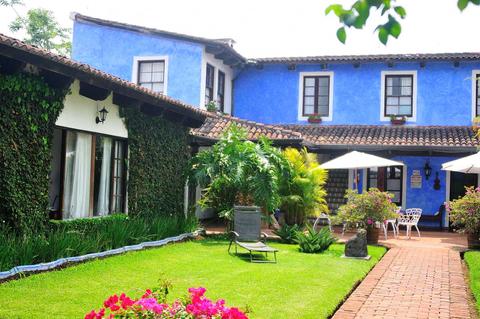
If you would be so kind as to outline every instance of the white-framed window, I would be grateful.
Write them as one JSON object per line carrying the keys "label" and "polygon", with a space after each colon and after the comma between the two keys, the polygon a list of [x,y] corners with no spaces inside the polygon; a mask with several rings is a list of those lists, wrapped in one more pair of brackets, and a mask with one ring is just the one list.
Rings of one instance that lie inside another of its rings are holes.
{"label": "white-framed window", "polygon": [[478,116],[480,116],[480,70],[473,70],[472,73],[472,119],[473,119]]}
{"label": "white-framed window", "polygon": [[156,92],[166,95],[167,94],[168,66],[168,56],[136,56],[133,61],[132,74],[132,82]]}
{"label": "white-framed window", "polygon": [[61,185],[62,193],[61,205],[64,219],[84,218],[98,216],[104,216],[114,213],[126,212],[126,183],[127,167],[126,163],[128,148],[127,139],[69,129],[62,129],[63,180]]}
{"label": "white-framed window", "polygon": [[298,120],[307,120],[310,115],[317,115],[321,117],[322,121],[332,121],[333,103],[333,72],[300,72],[299,79],[299,90],[298,113]]}
{"label": "white-framed window", "polygon": [[383,71],[381,74],[381,90],[380,121],[389,121],[391,116],[405,116],[408,121],[416,121],[417,87],[417,71]]}
{"label": "white-framed window", "polygon": [[215,81],[215,67],[208,63],[207,63],[206,67],[206,71],[205,92],[205,105],[212,101],[214,101],[214,87]]}

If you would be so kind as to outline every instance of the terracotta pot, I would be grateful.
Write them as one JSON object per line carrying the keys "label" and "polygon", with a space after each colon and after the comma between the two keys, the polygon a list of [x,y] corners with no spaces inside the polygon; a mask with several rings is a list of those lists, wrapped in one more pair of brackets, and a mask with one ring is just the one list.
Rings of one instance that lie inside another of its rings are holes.
{"label": "terracotta pot", "polygon": [[308,122],[311,123],[320,123],[322,122],[321,118],[308,118]]}
{"label": "terracotta pot", "polygon": [[378,244],[380,229],[375,227],[371,227],[367,229],[367,244],[374,245]]}
{"label": "terracotta pot", "polygon": [[401,125],[405,124],[406,120],[400,119],[392,119],[391,122],[393,125]]}
{"label": "terracotta pot", "polygon": [[479,240],[480,234],[468,233],[467,236],[468,248],[471,249],[480,249],[480,238]]}

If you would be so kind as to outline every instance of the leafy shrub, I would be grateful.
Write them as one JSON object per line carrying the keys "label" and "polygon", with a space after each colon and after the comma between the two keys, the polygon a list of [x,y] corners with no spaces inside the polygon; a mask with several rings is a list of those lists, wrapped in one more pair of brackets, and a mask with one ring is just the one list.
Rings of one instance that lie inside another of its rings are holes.
{"label": "leafy shrub", "polygon": [[281,228],[273,231],[274,234],[280,237],[281,241],[288,244],[292,244],[295,243],[296,234],[299,230],[300,232],[300,227],[296,224],[295,224],[291,226],[287,224],[284,224]]}
{"label": "leafy shrub", "polygon": [[215,319],[248,319],[245,313],[234,307],[230,308],[226,306],[224,300],[220,300],[213,302],[205,297],[206,288],[201,287],[188,289],[189,295],[187,298],[177,299],[171,304],[166,303],[168,292],[171,286],[167,285],[162,287],[151,290],[147,289],[140,299],[132,299],[124,293],[119,296],[115,294],[111,296],[104,301],[104,307],[97,311],[93,310],[85,315],[85,319],[101,319],[112,318],[125,319],[129,318],[174,319],[204,319],[208,318]]}
{"label": "leafy shrub", "polygon": [[455,227],[459,229],[462,232],[473,234],[480,234],[480,188],[467,187],[466,194],[462,197],[449,202],[447,208],[450,213],[450,219]]}
{"label": "leafy shrub", "polygon": [[182,216],[161,216],[146,218],[130,218],[124,215],[96,218],[89,220],[77,220],[57,222],[50,226],[45,235],[18,236],[10,230],[0,228],[0,271],[6,270],[19,265],[33,264],[52,261],[60,258],[76,256],[108,250],[149,241],[159,240],[168,237],[195,230],[197,226],[197,220],[193,217],[186,219]]}
{"label": "leafy shrub", "polygon": [[186,181],[186,173],[190,157],[189,140],[189,131],[188,127],[180,125],[159,116],[153,116],[145,115],[136,108],[124,106],[121,110],[128,130],[128,148],[129,152],[128,169],[128,212],[130,216],[136,216],[149,217],[156,214],[169,215],[183,212],[184,194],[184,188]]}
{"label": "leafy shrub", "polygon": [[318,216],[329,211],[325,200],[326,194],[325,185],[328,176],[328,172],[321,168],[316,158],[316,154],[308,153],[306,149],[300,151],[293,148],[287,148],[282,153],[290,166],[290,174],[283,178],[280,189],[281,203],[281,208],[285,213],[286,222],[291,225],[296,224],[303,225],[307,217]]}
{"label": "leafy shrub", "polygon": [[211,207],[217,209],[220,216],[229,219],[233,219],[233,205],[237,204],[245,206],[254,205],[264,207],[267,212],[271,212],[280,205],[279,187],[282,176],[288,172],[289,166],[279,150],[271,145],[271,141],[264,137],[260,138],[257,144],[247,140],[246,130],[233,124],[222,136],[220,140],[209,149],[198,153],[192,160],[190,182],[197,183],[206,189],[199,203],[202,207]]}
{"label": "leafy shrub", "polygon": [[102,217],[84,218],[68,220],[50,220],[47,227],[51,230],[63,229],[69,231],[75,231],[84,232],[89,229],[101,227],[105,226],[109,226],[116,221],[120,222],[124,221],[128,219],[128,215],[119,213]]}
{"label": "leafy shrub", "polygon": [[396,217],[397,206],[391,201],[393,195],[389,193],[381,191],[375,188],[371,188],[366,192],[359,194],[354,190],[347,190],[346,199],[347,197],[347,203],[341,206],[338,210],[338,217],[348,224],[346,225],[354,226],[358,225],[363,228],[373,227],[377,221],[378,222],[382,223],[386,220]]}
{"label": "leafy shrub", "polygon": [[67,91],[54,89],[48,86],[40,76],[23,74],[4,75],[0,73],[0,218],[0,224],[5,224],[17,233],[21,233],[26,236],[36,232],[42,232],[48,219],[48,199],[49,181],[48,177],[51,163],[53,134],[56,120],[63,107],[63,101]]}
{"label": "leafy shrub", "polygon": [[306,232],[299,231],[296,233],[296,237],[295,242],[299,244],[299,251],[306,253],[319,253],[324,251],[329,248],[329,246],[336,242],[337,240],[332,234],[330,230],[326,227],[322,228],[317,232],[312,226],[308,225],[306,227]]}

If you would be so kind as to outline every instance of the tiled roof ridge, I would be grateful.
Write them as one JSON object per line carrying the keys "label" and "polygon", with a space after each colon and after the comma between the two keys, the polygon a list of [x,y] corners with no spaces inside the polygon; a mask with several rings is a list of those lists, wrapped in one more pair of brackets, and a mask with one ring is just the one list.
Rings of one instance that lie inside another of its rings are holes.
{"label": "tiled roof ridge", "polygon": [[348,145],[365,146],[383,146],[420,147],[424,146],[429,147],[461,147],[474,148],[480,146],[480,139],[476,135],[472,127],[467,125],[459,125],[445,126],[437,125],[415,126],[364,125],[314,125],[286,124],[281,126],[301,133],[305,141],[314,145],[335,145],[344,146]]}
{"label": "tiled roof ridge", "polygon": [[81,14],[77,12],[72,12],[70,15],[72,20],[77,21],[83,21],[98,24],[127,29],[137,31],[142,30],[142,31],[154,34],[162,34],[166,36],[181,38],[192,41],[192,42],[207,43],[213,45],[218,45],[223,47],[232,53],[245,62],[248,60],[239,53],[224,40],[232,40],[234,39],[226,38],[214,39],[196,36],[189,35],[171,31],[163,30],[155,28],[126,23],[122,22],[99,18],[89,16]]}
{"label": "tiled roof ridge", "polygon": [[225,118],[225,119],[234,121],[239,123],[243,123],[274,130],[279,130],[286,133],[296,136],[300,139],[302,138],[302,134],[293,130],[276,125],[257,122],[251,120],[243,119],[231,115],[225,114],[215,114],[210,112],[206,112],[211,116]]}
{"label": "tiled roof ridge", "polygon": [[50,60],[68,67],[71,67],[88,73],[93,76],[108,80],[120,85],[151,96],[170,103],[174,105],[188,110],[189,111],[204,115],[203,113],[199,112],[199,109],[191,105],[185,103],[181,101],[153,91],[149,89],[140,86],[132,82],[123,79],[95,68],[88,64],[74,60],[68,57],[51,52],[37,46],[29,44],[23,41],[8,36],[4,34],[0,33],[0,45],[3,44]]}
{"label": "tiled roof ridge", "polygon": [[452,59],[463,60],[480,60],[480,52],[441,52],[439,53],[410,53],[376,54],[367,54],[335,55],[302,56],[266,57],[249,58],[249,62],[254,64],[257,63],[287,63],[310,62],[350,62],[373,61],[405,60],[407,61],[418,60],[448,60]]}
{"label": "tiled roof ridge", "polygon": [[322,125],[314,124],[274,124],[273,126],[287,127],[306,128],[349,128],[353,127],[364,128],[382,128],[401,129],[418,128],[416,129],[435,128],[472,128],[468,125],[394,125],[394,126],[387,124],[320,124]]}

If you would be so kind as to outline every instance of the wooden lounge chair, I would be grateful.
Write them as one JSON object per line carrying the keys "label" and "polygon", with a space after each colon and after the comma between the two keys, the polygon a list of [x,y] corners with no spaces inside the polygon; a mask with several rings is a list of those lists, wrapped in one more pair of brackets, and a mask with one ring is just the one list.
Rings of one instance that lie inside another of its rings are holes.
{"label": "wooden lounge chair", "polygon": [[[238,254],[238,246],[248,251],[250,255],[250,261],[260,263],[277,263],[276,253],[278,250],[266,244],[267,235],[261,232],[261,214],[260,210],[252,207],[236,206],[234,208],[234,231],[230,231],[231,239],[228,250],[229,254],[233,243],[235,246],[235,254]],[[254,251],[265,255],[265,259],[261,258],[254,258]],[[268,260],[268,253],[273,253],[274,257],[274,260]]]}

